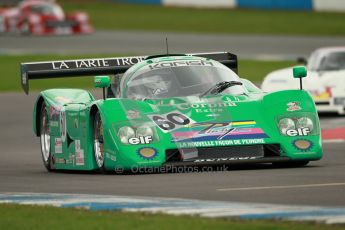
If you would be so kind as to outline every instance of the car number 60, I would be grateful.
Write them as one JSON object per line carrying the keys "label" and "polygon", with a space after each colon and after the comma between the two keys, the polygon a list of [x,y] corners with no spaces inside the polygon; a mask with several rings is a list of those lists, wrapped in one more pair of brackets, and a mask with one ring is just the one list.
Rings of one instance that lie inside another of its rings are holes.
{"label": "car number 60", "polygon": [[154,121],[156,125],[164,131],[171,131],[182,126],[184,126],[190,124],[191,122],[190,118],[189,118],[182,114],[176,112],[172,112],[161,116],[156,115],[152,116],[152,120]]}

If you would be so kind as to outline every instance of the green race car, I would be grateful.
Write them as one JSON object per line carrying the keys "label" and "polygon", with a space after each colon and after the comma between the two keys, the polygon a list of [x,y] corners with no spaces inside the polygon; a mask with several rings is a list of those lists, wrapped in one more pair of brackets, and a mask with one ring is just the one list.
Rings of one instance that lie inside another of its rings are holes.
{"label": "green race car", "polygon": [[[96,88],[103,88],[103,99],[97,101],[90,92],[80,89],[49,89],[40,93],[35,104],[33,114],[33,132],[39,137],[43,161],[47,169],[112,171],[118,169],[130,170],[141,168],[149,168],[186,165],[199,165],[245,163],[270,163],[299,166],[306,165],[309,161],[322,159],[322,147],[319,120],[314,103],[309,93],[303,90],[289,90],[266,94],[248,80],[240,78],[237,74],[237,56],[228,52],[179,55],[142,56],[136,57],[39,62],[21,64],[21,82],[26,94],[29,89],[29,79],[99,75],[113,75],[95,77],[94,83]],[[306,75],[305,67],[296,67],[291,75],[302,80]]]}

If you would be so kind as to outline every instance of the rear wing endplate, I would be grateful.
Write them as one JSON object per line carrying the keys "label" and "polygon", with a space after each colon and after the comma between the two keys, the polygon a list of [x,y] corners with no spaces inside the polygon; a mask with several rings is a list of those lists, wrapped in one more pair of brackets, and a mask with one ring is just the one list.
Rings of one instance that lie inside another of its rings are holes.
{"label": "rear wing endplate", "polygon": [[[126,72],[131,66],[145,60],[148,56],[134,56],[132,57],[103,58],[56,61],[21,63],[21,82],[23,90],[27,95],[29,92],[29,81],[35,79],[57,78],[66,77],[71,77],[90,76],[111,74],[112,75]],[[220,62],[237,73],[237,56],[228,52],[215,52],[213,53],[206,53],[186,54],[192,56],[198,56],[215,60]]]}

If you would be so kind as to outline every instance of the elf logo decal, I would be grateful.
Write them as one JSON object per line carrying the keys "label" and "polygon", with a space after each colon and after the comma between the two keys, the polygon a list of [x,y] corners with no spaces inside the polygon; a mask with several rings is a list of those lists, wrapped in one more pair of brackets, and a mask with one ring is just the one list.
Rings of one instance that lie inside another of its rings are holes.
{"label": "elf logo decal", "polygon": [[162,115],[151,115],[150,117],[155,124],[164,132],[170,132],[177,129],[196,122],[193,121],[193,120],[186,116],[182,114],[177,111],[175,111]]}
{"label": "elf logo decal", "polygon": [[60,126],[60,135],[63,142],[65,142],[66,138],[66,119],[65,110],[62,108],[60,112],[60,122],[59,120]]}
{"label": "elf logo decal", "polygon": [[299,128],[296,130],[289,130],[287,131],[287,135],[292,137],[297,136],[305,136],[309,135],[310,131],[311,132],[309,128]]}
{"label": "elf logo decal", "polygon": [[133,145],[144,144],[148,144],[152,142],[153,141],[153,137],[151,136],[139,136],[141,137],[137,137],[129,138],[128,143]]}

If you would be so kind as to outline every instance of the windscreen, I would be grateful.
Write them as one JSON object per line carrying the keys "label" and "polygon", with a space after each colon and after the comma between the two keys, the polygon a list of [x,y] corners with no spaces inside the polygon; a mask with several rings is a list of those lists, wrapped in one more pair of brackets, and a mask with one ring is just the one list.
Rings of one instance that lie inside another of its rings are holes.
{"label": "windscreen", "polygon": [[[240,81],[239,77],[230,69],[218,63],[212,62],[200,61],[186,62],[180,61],[178,62],[167,62],[159,63],[159,65],[152,65],[147,69],[145,69],[134,74],[128,82],[125,97],[133,99],[154,99],[185,96],[200,95],[218,83],[226,81]],[[238,85],[230,87],[222,93],[224,93],[236,95],[244,93],[244,88]]]}
{"label": "windscreen", "polygon": [[345,68],[345,52],[335,52],[331,53],[328,53],[328,54],[321,57],[320,57],[318,62],[314,62],[310,63],[310,66],[311,70],[320,71],[327,71],[340,70],[344,70]]}
{"label": "windscreen", "polygon": [[63,11],[60,6],[53,4],[38,4],[36,5],[32,5],[31,7],[31,11],[38,14],[50,15],[54,15],[58,17],[64,17],[64,15]]}

